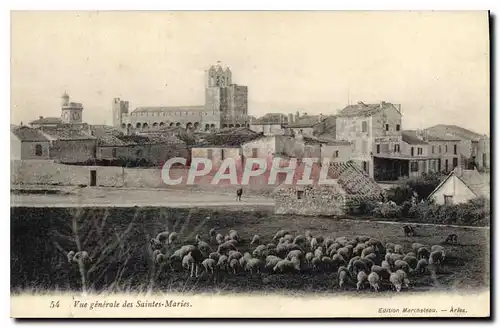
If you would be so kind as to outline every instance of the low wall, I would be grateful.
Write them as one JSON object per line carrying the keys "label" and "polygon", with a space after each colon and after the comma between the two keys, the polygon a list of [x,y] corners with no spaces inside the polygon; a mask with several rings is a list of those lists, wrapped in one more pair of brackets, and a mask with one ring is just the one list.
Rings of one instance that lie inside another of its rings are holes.
{"label": "low wall", "polygon": [[[193,185],[184,184],[190,169],[171,169],[170,179],[183,178],[183,183],[176,185],[168,185],[163,182],[161,170],[157,168],[152,169],[146,168],[129,168],[105,166],[85,166],[60,164],[50,160],[12,160],[11,165],[11,185],[50,185],[67,186],[90,185],[90,172],[95,169],[97,177],[96,186],[108,187],[149,188],[189,189],[207,191],[218,191],[228,193],[235,192],[239,185],[229,185],[229,180],[222,180],[217,184],[211,184],[214,173],[201,177],[197,177]],[[276,185],[268,185],[266,176],[251,177],[249,184],[243,187],[244,193],[257,194],[269,194],[275,189]]]}

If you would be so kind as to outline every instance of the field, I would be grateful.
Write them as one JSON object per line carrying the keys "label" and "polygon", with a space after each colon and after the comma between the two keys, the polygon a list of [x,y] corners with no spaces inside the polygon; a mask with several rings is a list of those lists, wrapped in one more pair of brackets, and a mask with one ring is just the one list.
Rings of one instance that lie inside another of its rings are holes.
{"label": "field", "polygon": [[[252,208],[233,210],[221,208],[202,209],[145,207],[141,208],[83,208],[78,209],[13,207],[11,213],[11,292],[58,290],[81,290],[83,281],[79,272],[67,262],[66,253],[70,250],[76,250],[76,240],[100,263],[87,273],[85,284],[88,290],[103,291],[144,291],[148,290],[196,292],[206,291],[213,292],[277,292],[306,293],[339,292],[336,273],[266,274],[250,276],[244,273],[234,276],[224,276],[217,282],[207,275],[192,278],[185,272],[156,271],[151,259],[149,240],[165,229],[178,232],[181,237],[176,247],[193,242],[196,232],[206,241],[209,229],[214,228],[223,233],[235,228],[246,241],[238,248],[243,252],[254,250],[248,243],[254,234],[259,234],[263,243],[269,243],[276,231],[286,228],[298,235],[309,229],[313,234],[332,237],[365,235],[377,238],[384,243],[389,242],[401,244],[407,253],[414,242],[430,245],[441,243],[450,232],[459,235],[459,246],[446,246],[448,251],[447,260],[443,272],[434,277],[427,275],[411,279],[410,291],[423,291],[449,289],[475,289],[489,286],[489,229],[474,229],[430,226],[417,226],[417,237],[404,237],[402,225],[362,221],[273,215],[269,210]],[[355,292],[355,287],[350,287],[343,292]]]}

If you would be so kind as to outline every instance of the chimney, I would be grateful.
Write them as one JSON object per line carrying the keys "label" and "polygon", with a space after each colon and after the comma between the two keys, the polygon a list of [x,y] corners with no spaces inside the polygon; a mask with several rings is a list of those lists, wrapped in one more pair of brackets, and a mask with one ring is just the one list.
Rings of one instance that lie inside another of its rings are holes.
{"label": "chimney", "polygon": [[300,118],[300,114],[298,110],[295,115],[295,121],[298,121]]}
{"label": "chimney", "polygon": [[321,112],[319,115],[319,121],[320,123],[323,119],[323,116]]}
{"label": "chimney", "polygon": [[380,104],[380,108],[383,108],[386,103],[384,102],[386,101],[381,101]]}
{"label": "chimney", "polygon": [[288,114],[288,123],[293,123],[293,114],[289,113],[291,114]]}

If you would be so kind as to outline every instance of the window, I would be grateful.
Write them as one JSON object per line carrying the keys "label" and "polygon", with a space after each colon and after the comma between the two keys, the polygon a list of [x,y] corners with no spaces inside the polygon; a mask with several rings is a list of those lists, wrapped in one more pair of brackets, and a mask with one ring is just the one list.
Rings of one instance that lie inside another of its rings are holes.
{"label": "window", "polygon": [[453,203],[453,196],[449,195],[444,195],[444,204],[447,205],[452,205]]}
{"label": "window", "polygon": [[420,147],[418,147],[417,152],[418,155],[422,155],[423,153],[423,149]]}
{"label": "window", "polygon": [[42,156],[43,152],[43,150],[42,145],[38,144],[36,144],[35,147],[35,155],[38,156]]}
{"label": "window", "polygon": [[213,150],[211,149],[207,149],[207,157],[208,159],[212,159],[213,154]]}
{"label": "window", "polygon": [[399,144],[395,144],[394,147],[394,151],[395,153],[399,153],[400,151],[400,145]]}
{"label": "window", "polygon": [[454,145],[454,153],[456,156],[457,152],[457,145]]}
{"label": "window", "polygon": [[410,163],[410,168],[411,172],[418,172],[418,163],[417,161],[413,161],[411,162]]}
{"label": "window", "polygon": [[337,149],[334,153],[334,157],[337,158],[339,157],[339,152]]}
{"label": "window", "polygon": [[396,131],[400,131],[400,126],[398,123],[396,126]]}
{"label": "window", "polygon": [[454,168],[458,166],[458,158],[456,157],[454,157],[452,161],[453,162],[453,166]]}
{"label": "window", "polygon": [[142,157],[142,149],[141,151],[140,149],[136,151],[136,156],[138,157]]}
{"label": "window", "polygon": [[114,148],[112,150],[112,157],[116,158],[117,156],[117,150],[118,149]]}
{"label": "window", "polygon": [[377,143],[376,148],[377,154],[380,153],[380,145],[378,144]]}
{"label": "window", "polygon": [[258,156],[258,148],[252,148],[252,158],[257,158]]}
{"label": "window", "polygon": [[388,131],[389,131],[389,124],[385,124],[385,130]]}
{"label": "window", "polygon": [[363,170],[366,172],[368,172],[368,162],[367,161],[363,161]]}
{"label": "window", "polygon": [[449,152],[448,151],[448,145],[445,145],[445,153]]}
{"label": "window", "polygon": [[432,149],[432,153],[435,153],[435,147],[433,144]]}
{"label": "window", "polygon": [[438,147],[438,152],[441,153],[442,152],[442,148],[440,144]]}
{"label": "window", "polygon": [[414,156],[414,147],[411,147],[411,156]]}
{"label": "window", "polygon": [[304,195],[304,191],[302,190],[297,190],[297,199],[302,199]]}
{"label": "window", "polygon": [[368,122],[364,121],[362,123],[362,132],[367,132],[368,128],[367,130],[367,123]]}

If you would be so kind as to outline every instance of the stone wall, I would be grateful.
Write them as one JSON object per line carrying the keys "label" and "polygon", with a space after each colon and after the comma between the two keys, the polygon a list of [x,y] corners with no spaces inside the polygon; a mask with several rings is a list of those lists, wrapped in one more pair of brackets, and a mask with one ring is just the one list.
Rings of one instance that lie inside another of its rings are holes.
{"label": "stone wall", "polygon": [[320,215],[335,216],[340,216],[345,214],[345,196],[343,191],[339,185],[332,185],[330,186],[285,186],[278,188],[274,194],[275,204],[275,214],[292,214],[312,216]]}

